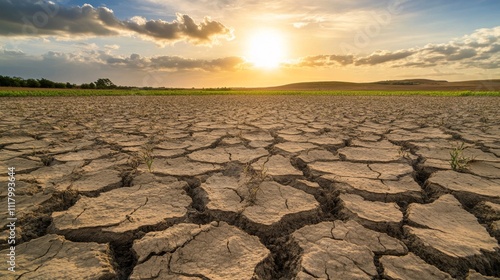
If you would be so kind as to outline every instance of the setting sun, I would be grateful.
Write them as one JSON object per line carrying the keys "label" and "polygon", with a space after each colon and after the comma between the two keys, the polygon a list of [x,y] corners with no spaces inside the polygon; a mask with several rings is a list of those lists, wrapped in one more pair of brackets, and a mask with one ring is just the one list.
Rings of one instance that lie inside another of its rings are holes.
{"label": "setting sun", "polygon": [[250,39],[248,44],[247,59],[250,63],[252,63],[255,67],[271,69],[276,68],[282,63],[285,56],[286,49],[282,34],[276,31],[269,30],[265,30],[256,32]]}

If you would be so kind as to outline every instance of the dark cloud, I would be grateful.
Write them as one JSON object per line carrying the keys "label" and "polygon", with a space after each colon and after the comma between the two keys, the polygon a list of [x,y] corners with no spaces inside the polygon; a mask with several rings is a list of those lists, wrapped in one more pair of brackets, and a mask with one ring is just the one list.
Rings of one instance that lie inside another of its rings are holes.
{"label": "dark cloud", "polygon": [[236,70],[245,67],[246,63],[244,59],[240,57],[228,57],[210,60],[200,59],[192,59],[175,56],[158,56],[149,58],[141,56],[137,54],[133,54],[129,57],[124,58],[122,57],[114,57],[110,55],[102,54],[100,56],[101,62],[112,67],[122,67],[155,70],[170,70],[174,71],[181,70],[223,71]]}
{"label": "dark cloud", "polygon": [[485,54],[489,54],[500,53],[500,44],[494,44],[490,46],[489,46],[487,51],[484,52]]}
{"label": "dark cloud", "polygon": [[26,35],[30,36],[37,35],[61,35],[65,36],[76,35],[91,35],[98,36],[119,34],[115,28],[120,26],[120,21],[115,18],[112,11],[104,7],[98,8],[94,8],[90,5],[86,4],[81,7],[64,7],[52,2],[47,2],[32,0],[20,0],[16,1],[4,0],[0,0],[0,34],[9,36]]}
{"label": "dark cloud", "polygon": [[477,51],[473,49],[460,49],[460,50],[453,54],[452,54],[447,57],[448,61],[452,61],[463,60],[463,59],[475,57],[477,55]]}
{"label": "dark cloud", "polygon": [[355,65],[375,65],[400,60],[408,57],[414,54],[416,52],[412,51],[398,51],[396,52],[375,53],[363,58],[356,60]]}
{"label": "dark cloud", "polygon": [[459,50],[459,47],[457,46],[445,45],[428,45],[422,50],[424,51],[428,51],[431,53],[435,53],[445,55],[451,55],[455,53]]}
{"label": "dark cloud", "polygon": [[289,64],[289,66],[310,67],[318,67],[337,66],[341,65],[343,66],[347,65],[352,64],[354,60],[354,56],[350,55],[317,55],[315,56],[309,56],[301,58],[299,62],[294,64]]}
{"label": "dark cloud", "polygon": [[408,67],[425,68],[434,67],[439,65],[435,63],[423,62],[409,62],[402,64],[398,65],[394,65],[394,67],[402,67],[400,66]]}
{"label": "dark cloud", "polygon": [[332,65],[330,64],[328,59],[329,55],[319,55],[315,56],[309,56],[301,58],[299,63],[293,64],[293,66],[304,67],[321,67],[328,66]]}
{"label": "dark cloud", "polygon": [[133,54],[126,58],[116,57],[114,57],[110,55],[105,54],[101,52],[100,56],[99,57],[101,58],[101,62],[108,65],[119,66],[124,66],[129,68],[133,68],[142,69],[147,67],[150,65],[150,61],[146,58],[144,58],[137,54]]}
{"label": "dark cloud", "polygon": [[205,42],[210,41],[214,35],[230,35],[231,31],[221,23],[205,18],[204,21],[199,24],[195,23],[195,21],[187,15],[177,14],[177,20],[170,23],[162,20],[153,20],[147,21],[142,18],[137,18],[122,23],[129,29],[134,31],[140,34],[149,36],[154,38],[166,40],[176,40],[185,37],[196,41]]}
{"label": "dark cloud", "polygon": [[341,65],[348,65],[353,63],[354,61],[354,56],[352,55],[330,55],[329,59],[331,60],[329,61],[334,61],[340,64]]}
{"label": "dark cloud", "polygon": [[136,68],[144,68],[158,70],[192,70],[215,71],[225,71],[238,69],[244,66],[245,62],[241,57],[228,57],[210,60],[200,59],[192,59],[175,56],[160,56],[149,58],[144,58],[136,54],[134,54],[127,58],[123,59],[119,58],[108,58],[105,62],[109,65],[118,66],[118,65]]}
{"label": "dark cloud", "polygon": [[161,20],[149,20],[139,17],[135,17],[129,20],[123,21],[116,18],[112,10],[105,7],[95,8],[88,4],[78,7],[66,7],[55,3],[36,0],[0,0],[0,35],[7,36],[31,36],[35,35],[74,36],[109,36],[127,33],[137,34],[158,41],[166,41],[187,40],[196,43],[211,43],[218,35],[231,39],[232,31],[221,23],[206,18],[200,23],[196,23],[190,16],[178,14],[176,21],[168,22]]}

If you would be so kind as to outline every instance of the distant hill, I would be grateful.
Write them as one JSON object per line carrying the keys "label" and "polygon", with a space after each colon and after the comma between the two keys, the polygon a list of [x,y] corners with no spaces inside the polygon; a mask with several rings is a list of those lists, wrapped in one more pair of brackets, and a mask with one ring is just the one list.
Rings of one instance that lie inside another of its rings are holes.
{"label": "distant hill", "polygon": [[478,91],[500,91],[500,79],[492,80],[481,80],[454,82],[450,82],[443,80],[419,79],[405,79],[403,80],[390,80],[366,83],[359,83],[335,81],[327,81],[309,82],[295,83],[272,87],[264,88],[271,90],[313,90],[317,91],[326,90],[395,90],[401,91],[424,90],[437,90]]}

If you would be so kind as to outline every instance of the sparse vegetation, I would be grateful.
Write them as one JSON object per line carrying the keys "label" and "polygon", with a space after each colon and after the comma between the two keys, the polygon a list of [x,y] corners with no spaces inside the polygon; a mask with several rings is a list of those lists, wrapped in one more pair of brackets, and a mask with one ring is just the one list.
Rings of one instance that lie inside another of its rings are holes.
{"label": "sparse vegetation", "polygon": [[473,158],[464,156],[464,152],[468,147],[464,145],[466,144],[463,141],[461,144],[457,144],[450,152],[451,159],[450,160],[450,165],[453,170],[456,171],[460,172],[465,170],[470,162],[474,159]]}
{"label": "sparse vegetation", "polygon": [[47,153],[44,153],[44,154],[40,156],[40,158],[42,162],[44,165],[45,166],[50,166],[50,165],[54,159],[55,158],[51,155]]}
{"label": "sparse vegetation", "polygon": [[249,163],[246,165],[243,171],[243,185],[247,188],[248,192],[248,196],[245,197],[246,202],[250,205],[254,205],[257,199],[257,195],[260,190],[261,183],[270,177],[266,174],[268,169],[265,166],[265,161],[262,165],[260,170],[254,170]]}
{"label": "sparse vegetation", "polygon": [[144,146],[140,152],[140,156],[143,162],[147,165],[149,173],[150,172],[152,172],[152,167],[154,160],[153,150],[153,146],[149,144],[148,144]]}
{"label": "sparse vegetation", "polygon": [[403,158],[408,159],[410,158],[410,150],[402,146],[401,146],[398,152],[399,156]]}
{"label": "sparse vegetation", "polygon": [[133,153],[133,155],[128,158],[127,163],[130,167],[131,168],[135,170],[138,168],[140,164],[146,164],[147,167],[149,172],[152,172],[153,170],[154,155],[153,152],[153,145],[149,144],[146,144],[146,145],[142,147],[140,151]]}

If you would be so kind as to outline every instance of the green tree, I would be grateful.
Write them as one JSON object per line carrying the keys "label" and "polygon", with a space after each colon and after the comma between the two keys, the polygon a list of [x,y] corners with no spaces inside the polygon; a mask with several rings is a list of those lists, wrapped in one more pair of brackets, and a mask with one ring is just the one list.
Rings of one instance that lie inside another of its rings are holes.
{"label": "green tree", "polygon": [[106,78],[99,78],[95,83],[96,88],[99,89],[105,89],[116,88],[116,86],[110,79]]}
{"label": "green tree", "polygon": [[13,77],[12,80],[12,86],[17,87],[22,87],[26,86],[26,84],[24,80],[25,79],[23,79],[19,77]]}
{"label": "green tree", "polygon": [[30,79],[26,80],[26,83],[27,87],[36,88],[40,87],[40,82],[35,79]]}
{"label": "green tree", "polygon": [[25,82],[22,78],[16,77],[0,76],[0,86],[13,87],[18,87],[25,86]]}
{"label": "green tree", "polygon": [[48,80],[44,78],[40,79],[37,81],[40,83],[40,87],[45,88],[53,88],[55,87],[55,83],[52,81]]}

